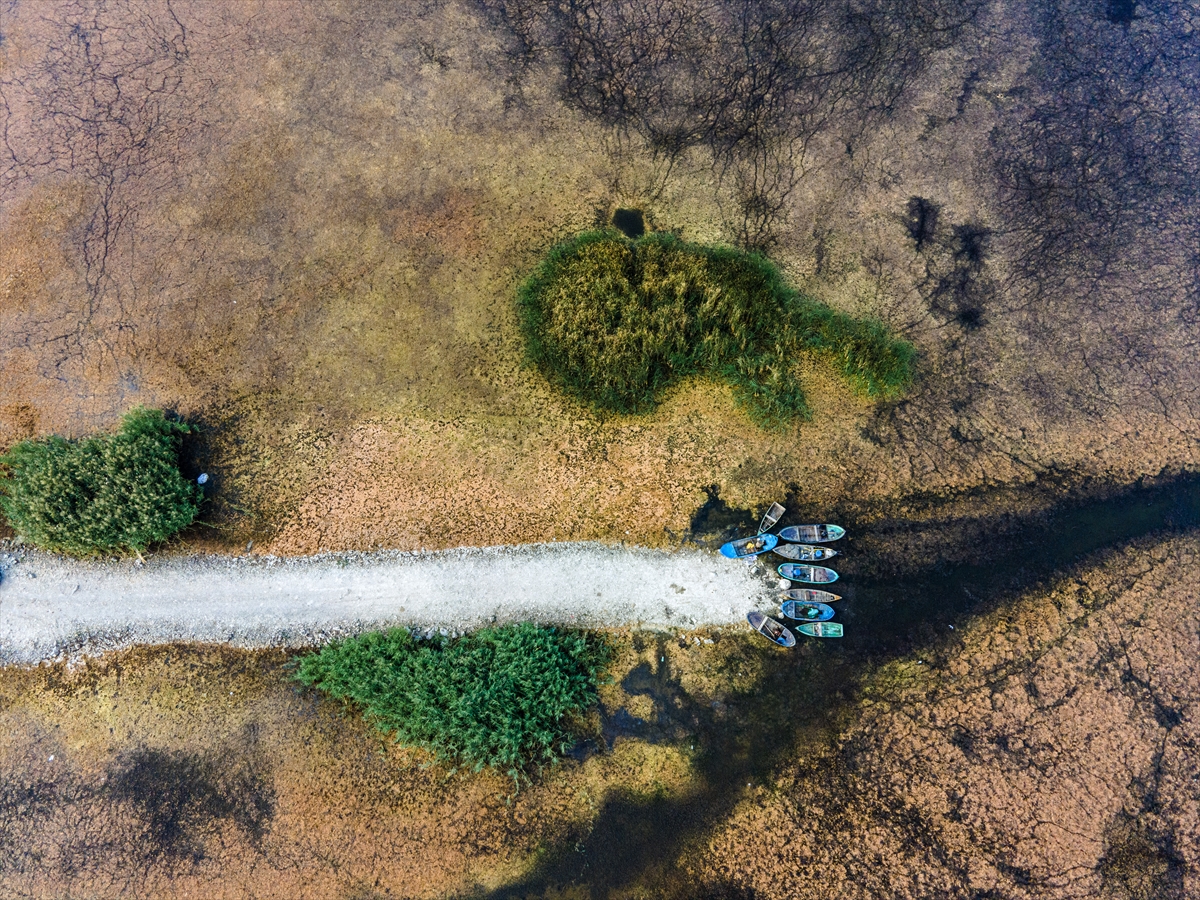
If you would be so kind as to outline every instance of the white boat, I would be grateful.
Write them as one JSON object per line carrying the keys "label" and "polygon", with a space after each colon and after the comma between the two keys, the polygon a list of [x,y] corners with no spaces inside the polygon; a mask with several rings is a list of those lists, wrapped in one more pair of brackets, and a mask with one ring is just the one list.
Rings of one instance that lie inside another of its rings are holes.
{"label": "white boat", "polygon": [[820,561],[832,558],[838,555],[837,551],[824,547],[805,544],[779,544],[772,550],[777,554],[791,560],[804,561]]}

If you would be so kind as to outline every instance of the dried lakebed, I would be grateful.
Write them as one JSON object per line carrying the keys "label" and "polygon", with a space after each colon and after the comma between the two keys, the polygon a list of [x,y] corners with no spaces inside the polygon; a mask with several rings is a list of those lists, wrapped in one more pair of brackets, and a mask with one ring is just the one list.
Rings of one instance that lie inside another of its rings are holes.
{"label": "dried lakebed", "polygon": [[0,554],[0,663],[28,664],[79,653],[95,653],[139,644],[184,641],[225,642],[244,647],[303,646],[372,628],[395,625],[456,631],[486,624],[525,621],[593,627],[635,624],[651,629],[740,623],[747,610],[772,599],[771,582],[747,568],[706,551],[665,551],[590,543],[556,543],[416,553],[394,552],[325,554],[300,558],[195,556],[152,558],[142,566],[134,561],[77,562],[12,546]]}
{"label": "dried lakebed", "polygon": [[[453,782],[400,751],[384,753],[362,720],[287,682],[287,652],[248,653],[211,646],[145,648],[73,666],[8,667],[0,690],[0,733],[6,733],[0,826],[18,852],[4,882],[27,896],[478,896],[496,900],[534,896],[807,897],[1172,897],[1194,895],[1199,827],[1195,801],[1197,561],[1200,557],[1200,476],[1187,475],[1086,496],[1011,493],[864,517],[830,515],[852,529],[839,545],[847,638],[778,652],[743,626],[674,635],[618,630],[621,661],[603,690],[595,728],[564,763],[505,804],[506,785],[484,774]],[[609,599],[583,596],[588,611],[664,586],[686,612],[693,581],[684,592],[625,567],[626,554],[644,554],[654,568],[722,563],[715,555],[559,544],[543,549],[571,591],[590,576],[556,554],[587,546],[609,555],[591,580]],[[470,557],[481,570],[533,551],[497,549],[426,555],[332,556],[294,561],[193,559],[186,572],[215,591],[221,569],[259,570],[313,587],[324,570],[435,558],[456,571]],[[754,516],[714,500],[696,518],[692,538],[715,542]],[[57,576],[29,553],[0,588],[0,622],[13,587]],[[482,589],[466,572],[454,602],[491,620]],[[181,784],[129,803],[130,785]],[[728,561],[717,572],[756,581],[751,571]],[[183,556],[151,562],[147,569],[189,566]],[[511,591],[530,591],[530,578],[513,576]],[[139,574],[123,562],[93,568]]]}

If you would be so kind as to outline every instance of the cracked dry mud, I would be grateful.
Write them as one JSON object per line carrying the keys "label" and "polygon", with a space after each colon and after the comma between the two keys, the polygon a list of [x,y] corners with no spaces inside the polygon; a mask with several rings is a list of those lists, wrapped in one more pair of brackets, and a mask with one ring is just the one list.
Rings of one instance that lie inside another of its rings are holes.
{"label": "cracked dry mud", "polygon": [[[889,663],[871,678],[854,723],[824,753],[782,772],[773,790],[747,800],[692,864],[698,876],[728,880],[758,897],[1085,897],[1139,898],[1192,896],[1197,889],[1200,807],[1197,761],[1200,714],[1200,638],[1196,576],[1200,541],[1184,538],[1149,543],[1115,555],[1103,565],[987,617],[937,651]],[[751,861],[739,857],[753,838],[773,849]]]}
{"label": "cracked dry mud", "polygon": [[[1110,489],[1200,464],[1198,56],[1200,25],[1188,1],[831,0],[827,3],[430,1],[417,4],[62,0],[0,5],[0,447],[24,437],[110,427],[132,403],[169,406],[203,427],[186,464],[214,476],[206,524],[183,537],[185,548],[295,553],[579,539],[677,544],[713,484],[732,506],[761,508],[794,488],[809,511],[845,510],[875,523],[939,497],[992,510],[977,544],[1082,484]],[[747,641],[629,640],[599,728],[616,745],[547,775],[505,805],[506,784],[487,775],[456,777],[379,745],[356,718],[286,686],[282,654],[172,648],[128,651],[82,667],[0,671],[0,881],[14,896],[553,896],[561,884],[590,879],[596,896],[760,897],[1171,898],[1197,895],[1197,541],[1187,535],[1143,544],[995,609],[951,638],[861,672],[828,664],[828,650],[804,649],[786,669]],[[879,317],[919,347],[918,380],[904,401],[877,407],[857,399],[818,361],[797,364],[816,416],[788,434],[756,430],[719,385],[688,382],[645,418],[603,417],[561,398],[524,367],[512,304],[515,286],[554,242],[608,219],[615,207],[642,208],[650,225],[695,240],[765,246],[797,286],[846,313]],[[946,546],[931,526],[905,546],[953,565],[973,555],[970,540]],[[870,546],[875,574],[910,570],[881,530]],[[771,725],[785,732],[760,771],[745,754]],[[781,690],[796,671],[825,673],[801,698]],[[777,697],[798,715],[773,720],[753,696]],[[684,751],[692,728],[729,753]]]}

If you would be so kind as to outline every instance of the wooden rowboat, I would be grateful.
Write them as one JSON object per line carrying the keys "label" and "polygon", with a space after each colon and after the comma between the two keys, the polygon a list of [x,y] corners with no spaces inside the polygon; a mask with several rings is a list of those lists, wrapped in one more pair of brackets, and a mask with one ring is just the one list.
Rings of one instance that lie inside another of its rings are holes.
{"label": "wooden rowboat", "polygon": [[786,511],[784,507],[777,503],[772,503],[760,521],[758,531],[760,534],[768,531],[777,523],[779,519]]}
{"label": "wooden rowboat", "polygon": [[813,637],[843,637],[843,627],[840,623],[826,622],[817,622],[815,623],[803,623],[797,626],[797,629],[804,634]]}
{"label": "wooden rowboat", "polygon": [[782,605],[782,614],[787,618],[809,622],[822,622],[833,618],[835,612],[832,607],[822,603],[807,603],[792,601],[785,601]]}
{"label": "wooden rowboat", "polygon": [[801,588],[787,590],[780,593],[779,598],[784,601],[795,601],[811,603],[831,603],[840,600],[841,596],[827,591],[816,589]]}
{"label": "wooden rowboat", "polygon": [[810,583],[830,583],[838,580],[838,573],[826,567],[792,563],[778,565],[777,570],[782,577],[789,580]]}
{"label": "wooden rowboat", "polygon": [[739,558],[757,555],[773,549],[778,543],[778,538],[771,534],[760,534],[753,537],[736,540],[725,544],[720,547],[720,553],[729,558]]}
{"label": "wooden rowboat", "polygon": [[802,561],[819,561],[829,559],[838,555],[837,551],[825,547],[803,544],[779,544],[774,548],[773,552],[788,559]]}
{"label": "wooden rowboat", "polygon": [[836,525],[820,524],[806,525],[790,526],[780,530],[779,535],[783,540],[791,542],[820,543],[837,540],[844,536],[846,530]]}
{"label": "wooden rowboat", "polygon": [[749,623],[760,633],[776,644],[789,648],[795,646],[795,638],[791,631],[776,620],[757,611],[752,611],[747,616]]}

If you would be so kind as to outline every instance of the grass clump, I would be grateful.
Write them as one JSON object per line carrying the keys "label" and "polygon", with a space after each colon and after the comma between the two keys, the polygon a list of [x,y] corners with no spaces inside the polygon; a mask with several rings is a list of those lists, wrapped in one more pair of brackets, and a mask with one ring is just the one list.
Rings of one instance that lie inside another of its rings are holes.
{"label": "grass clump", "polygon": [[181,438],[192,430],[187,425],[167,419],[161,410],[137,408],[125,415],[117,432],[73,442],[57,436],[18,443],[0,458],[0,507],[20,538],[42,549],[82,557],[143,551],[149,545],[166,539],[195,520],[202,498],[201,488],[181,475],[178,462]]}
{"label": "grass clump", "polygon": [[897,397],[911,382],[915,350],[878,322],[851,318],[788,288],[777,268],[762,255],[686,243],[670,235],[654,234],[630,241],[611,231],[586,232],[554,249],[518,291],[518,308],[529,359],[555,384],[599,408],[628,413],[652,409],[668,386],[687,375],[709,373],[730,381],[738,399],[763,426],[779,426],[808,418],[811,413],[791,366],[799,354],[816,353],[827,357],[859,393],[871,397]]}
{"label": "grass clump", "polygon": [[531,764],[554,762],[571,744],[571,725],[597,701],[597,678],[609,660],[607,646],[602,640],[577,632],[525,624],[478,630],[457,639],[415,640],[407,629],[399,628],[339,641],[298,660],[297,681],[358,704],[375,727],[401,744],[423,748],[440,758],[473,766],[477,770],[489,766],[515,775]]}

